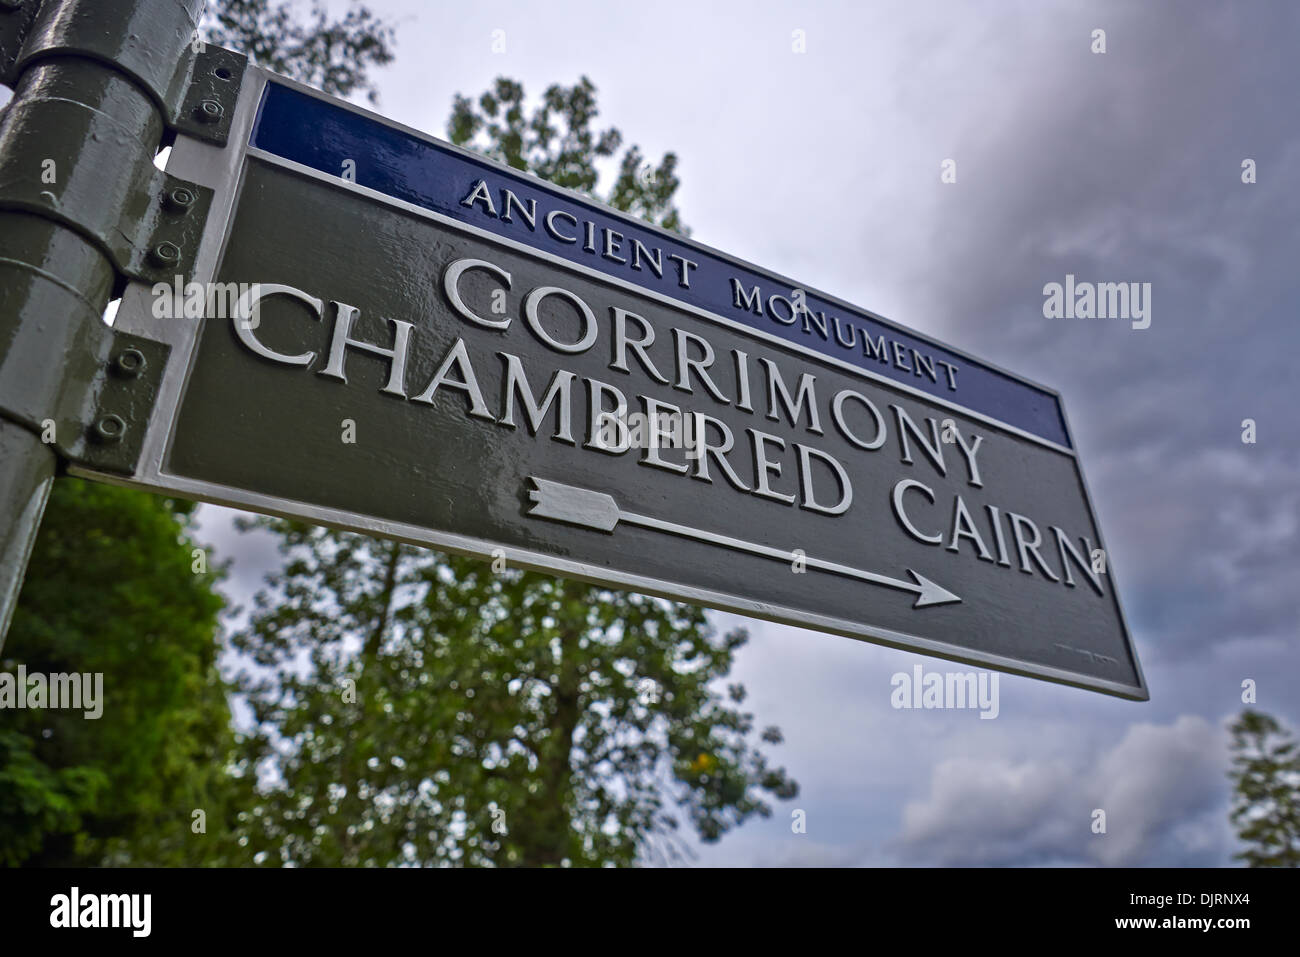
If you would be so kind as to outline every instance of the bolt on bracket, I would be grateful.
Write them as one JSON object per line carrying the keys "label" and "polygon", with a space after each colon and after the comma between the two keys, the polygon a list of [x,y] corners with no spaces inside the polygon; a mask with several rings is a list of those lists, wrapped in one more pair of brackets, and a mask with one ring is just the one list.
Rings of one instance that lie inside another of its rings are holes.
{"label": "bolt on bracket", "polygon": [[185,135],[224,147],[227,143],[235,107],[243,77],[247,67],[247,56],[217,46],[206,45],[194,57],[191,65],[190,82],[185,96],[177,111],[171,118],[170,127]]}
{"label": "bolt on bracket", "polygon": [[[135,471],[170,350],[167,344],[111,329],[96,320],[81,327],[81,335],[69,341],[63,356],[66,365],[77,373],[56,390],[33,388],[31,379],[15,376],[0,384],[0,417],[25,427],[51,446],[63,459],[102,471],[129,474]],[[13,337],[10,329],[11,354],[18,359],[39,355],[43,344],[23,336]],[[5,333],[5,316],[0,315],[0,333]]]}
{"label": "bolt on bracket", "polygon": [[[68,142],[61,150],[59,136],[42,136],[42,127],[58,124],[62,113],[86,109],[78,104],[65,101],[27,125],[33,147],[39,142],[48,156],[36,156],[31,149],[0,156],[0,209],[26,211],[63,224],[88,237],[103,249],[119,272],[135,280],[151,283],[189,281],[213,194],[211,189],[175,177],[147,163],[123,171],[121,202],[107,202],[104,173],[108,165],[91,162],[73,152],[77,144]],[[18,102],[12,109],[23,110],[27,104]]]}
{"label": "bolt on bracket", "polygon": [[120,12],[105,8],[128,0],[59,0],[0,0],[0,81],[12,87],[26,68],[41,60],[59,56],[79,56],[111,65],[148,93],[159,108],[167,127],[223,147],[228,139],[231,118],[247,64],[247,56],[203,42],[197,27],[204,0],[180,0],[156,8],[168,22],[148,31],[151,37],[167,37],[166,49],[148,45]]}
{"label": "bolt on bracket", "polygon": [[91,386],[94,397],[93,412],[82,430],[57,443],[60,454],[70,461],[96,470],[127,474],[135,471],[170,349],[166,344],[114,330],[108,358]]}

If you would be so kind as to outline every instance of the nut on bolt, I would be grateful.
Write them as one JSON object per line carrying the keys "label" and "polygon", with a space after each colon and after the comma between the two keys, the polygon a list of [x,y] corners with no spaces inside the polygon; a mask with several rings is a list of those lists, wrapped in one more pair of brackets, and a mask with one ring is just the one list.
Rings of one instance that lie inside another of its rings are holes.
{"label": "nut on bolt", "polygon": [[128,347],[118,354],[113,363],[113,370],[122,376],[134,378],[142,374],[147,366],[147,360],[143,353],[136,348]]}
{"label": "nut on bolt", "polygon": [[150,259],[156,266],[171,266],[180,262],[181,250],[176,244],[165,241],[154,247],[150,253]]}
{"label": "nut on bolt", "polygon": [[192,207],[197,198],[195,194],[191,189],[184,187],[178,187],[168,192],[164,200],[165,206],[175,211],[186,212]]}
{"label": "nut on bolt", "polygon": [[205,99],[199,103],[196,112],[197,118],[201,121],[207,123],[215,123],[221,120],[224,114],[224,108],[218,100],[210,99]]}
{"label": "nut on bolt", "polygon": [[105,444],[119,442],[127,431],[127,424],[121,417],[115,414],[108,414],[97,420],[92,428],[92,437],[97,441]]}

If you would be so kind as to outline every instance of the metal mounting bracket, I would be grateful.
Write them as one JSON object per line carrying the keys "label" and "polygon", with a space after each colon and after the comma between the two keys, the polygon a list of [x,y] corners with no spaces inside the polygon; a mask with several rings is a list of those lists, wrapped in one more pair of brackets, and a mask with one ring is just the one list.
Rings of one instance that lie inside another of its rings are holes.
{"label": "metal mounting bracket", "polygon": [[113,331],[108,357],[90,386],[94,411],[81,428],[57,443],[59,451],[67,460],[102,471],[130,474],[137,464],[170,349],[169,345],[130,334]]}
{"label": "metal mounting bracket", "polygon": [[247,64],[247,56],[205,43],[198,33],[193,2],[177,2],[160,8],[169,22],[149,33],[171,37],[169,50],[146,45],[128,21],[110,8],[108,0],[0,0],[0,81],[13,86],[22,72],[38,61],[57,56],[76,56],[108,64],[145,90],[157,104],[168,127],[192,137],[224,146],[228,138],[231,119]]}
{"label": "metal mounting bracket", "polygon": [[205,45],[194,57],[191,64],[190,80],[185,97],[171,118],[171,127],[180,133],[224,147],[227,143],[236,103],[247,66],[247,56],[217,46]]}
{"label": "metal mounting bracket", "polygon": [[28,77],[0,119],[0,130],[12,146],[0,158],[0,209],[24,211],[65,225],[96,243],[111,260],[118,272],[141,282],[188,281],[212,197],[211,190],[169,175],[139,155],[138,138],[158,129],[148,100],[125,78],[111,76],[101,99],[81,100],[78,80],[89,68],[66,60],[58,71],[41,71]]}
{"label": "metal mounting bracket", "polygon": [[[0,384],[0,417],[21,425],[41,438],[65,459],[100,470],[128,474],[135,470],[170,349],[166,344],[114,330],[93,319],[76,340],[67,343],[62,357],[69,368],[79,371],[77,388],[52,391],[28,376],[13,375]],[[0,316],[0,337],[9,341],[8,356],[19,370],[29,355],[35,358],[47,351],[48,344],[33,337],[6,335],[4,316]]]}

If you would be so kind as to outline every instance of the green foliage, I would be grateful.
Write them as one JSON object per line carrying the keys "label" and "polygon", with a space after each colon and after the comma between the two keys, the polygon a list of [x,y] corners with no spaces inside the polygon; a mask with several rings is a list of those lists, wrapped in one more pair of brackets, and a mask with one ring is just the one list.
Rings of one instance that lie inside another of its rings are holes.
{"label": "green foliage", "polygon": [[1234,800],[1230,818],[1237,827],[1238,836],[1249,847],[1235,856],[1251,867],[1300,867],[1300,757],[1292,733],[1268,715],[1247,708],[1229,728],[1232,735],[1233,768],[1230,775],[1234,783]]}
{"label": "green foliage", "polygon": [[354,3],[342,18],[332,19],[321,0],[313,0],[305,20],[297,15],[304,5],[288,0],[223,0],[210,4],[201,29],[206,40],[246,54],[257,64],[333,95],[346,96],[364,90],[370,103],[377,103],[377,89],[367,76],[371,68],[392,62],[395,31],[366,7]]}
{"label": "green foliage", "polygon": [[[770,815],[769,798],[791,799],[798,786],[751,744],[754,717],[739,708],[746,694],[739,684],[717,692],[746,636],[742,630],[718,636],[698,608],[394,544],[278,519],[251,523],[279,534],[285,564],[255,601],[248,628],[232,638],[251,664],[240,678],[257,726],[243,741],[242,774],[262,782],[257,803],[240,815],[241,834],[261,864],[617,865],[674,860],[689,852],[684,823],[710,842],[754,815]],[[623,139],[616,129],[594,133],[595,89],[585,77],[575,88],[548,88],[540,107],[527,117],[522,86],[503,78],[478,101],[483,113],[458,96],[450,125],[452,139],[574,189],[595,190],[597,160],[613,156]],[[610,202],[682,230],[673,202],[675,157],[667,154],[653,178],[637,177],[640,151],[625,152]],[[768,727],[760,737],[770,745],[781,742],[780,730]]]}
{"label": "green foliage", "polygon": [[[539,105],[528,115],[522,84],[507,78],[498,78],[493,88],[479,96],[477,111],[472,100],[457,94],[447,132],[453,143],[477,150],[516,169],[525,170],[557,185],[596,197],[598,174],[595,162],[615,156],[624,139],[614,127],[598,133],[591,128],[597,114],[594,85],[585,75],[574,87],[548,86]],[[690,235],[672,201],[679,184],[676,154],[667,152],[656,167],[646,162],[638,146],[629,146],[618,161],[618,172],[605,203],[667,229]]]}
{"label": "green foliage", "polygon": [[99,767],[81,766],[55,768],[47,764],[33,752],[37,741],[18,731],[2,731],[0,735],[0,866],[9,867],[17,866],[40,852],[48,836],[74,834],[81,825],[82,817],[94,808],[97,797],[109,784],[107,774]]}
{"label": "green foliage", "polygon": [[191,809],[205,808],[210,820],[222,813],[224,765],[231,743],[225,689],[217,672],[217,619],[222,603],[214,589],[216,571],[196,575],[186,523],[170,501],[119,488],[61,478],[54,487],[7,640],[1,670],[14,674],[20,663],[31,673],[103,673],[102,717],[88,720],[82,710],[48,709],[6,710],[0,745],[0,860],[9,865],[182,864],[209,860],[214,843],[190,832]]}
{"label": "green foliage", "polygon": [[796,786],[746,743],[753,717],[733,707],[744,695],[735,685],[728,701],[708,686],[728,671],[745,634],[714,635],[700,609],[508,568],[495,573],[488,561],[437,557],[421,549],[279,520],[260,519],[255,524],[278,530],[286,562],[257,600],[250,628],[232,639],[254,664],[242,678],[259,730],[245,739],[245,773],[257,768],[271,780],[257,806],[241,815],[252,848],[265,863],[369,865],[416,864],[630,864],[641,851],[673,857],[681,848],[673,838],[684,816],[710,841],[753,814],[770,813],[762,793],[792,798]]}

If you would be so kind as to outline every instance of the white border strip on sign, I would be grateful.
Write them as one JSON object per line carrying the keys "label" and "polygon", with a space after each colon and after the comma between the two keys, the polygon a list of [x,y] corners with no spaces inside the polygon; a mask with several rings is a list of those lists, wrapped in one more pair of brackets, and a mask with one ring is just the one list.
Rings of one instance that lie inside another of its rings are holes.
{"label": "white border strip on sign", "polygon": [[[484,540],[366,516],[167,473],[163,465],[198,345],[200,322],[155,319],[152,314],[150,284],[132,283],[124,293],[115,328],[169,344],[173,351],[163,374],[136,474],[123,476],[72,466],[72,473],[110,483],[179,494],[222,505],[298,519],[485,559],[502,547],[508,560],[521,567],[704,606],[800,628],[816,629],[862,640],[1136,700],[1150,698],[1115,587],[1110,589],[1138,681],[1136,686],[1047,665],[1037,665],[905,633],[583,563],[542,552],[510,548]],[[240,95],[226,149],[178,135],[167,172],[213,189],[215,194],[197,256],[193,282],[212,281],[224,253],[248,158],[255,156],[265,163],[271,155],[246,147],[263,89],[273,75],[250,65]],[[893,388],[914,392],[926,401],[936,401],[1073,458],[1100,547],[1100,529],[1076,452],[862,369],[693,307],[691,312],[842,367]],[[469,232],[655,298],[681,310],[685,304],[518,243],[282,159],[274,156],[270,161],[342,188],[354,188],[370,198],[397,205]],[[332,101],[326,96],[275,76],[274,80]],[[1003,373],[1058,397],[1056,392],[1009,373]],[[369,117],[374,115],[347,104],[339,104]],[[1067,437],[1070,428],[1060,408]]]}

